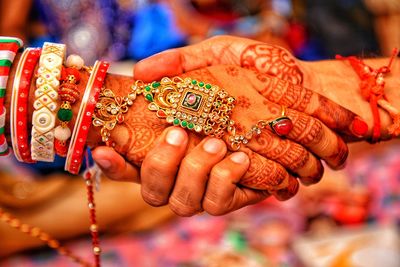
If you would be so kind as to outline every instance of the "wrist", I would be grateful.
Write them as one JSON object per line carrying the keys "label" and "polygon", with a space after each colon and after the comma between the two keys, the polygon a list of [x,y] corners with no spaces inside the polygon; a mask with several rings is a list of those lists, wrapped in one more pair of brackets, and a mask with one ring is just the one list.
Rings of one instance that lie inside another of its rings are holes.
{"label": "wrist", "polygon": [[[10,126],[10,109],[12,93],[16,71],[20,59],[21,53],[18,53],[10,70],[5,99],[5,105],[7,112],[5,132],[7,137],[8,143],[11,144],[10,131],[9,124]],[[128,94],[129,91],[133,81],[131,77],[127,77],[111,74],[107,74],[104,86],[113,90],[122,96]],[[77,84],[77,88],[80,92],[80,96],[76,103],[71,107],[74,115],[68,126],[72,132],[76,122],[76,117],[82,104],[82,100],[90,74],[85,70],[80,71],[81,81]],[[32,124],[33,104],[35,91],[36,87],[35,82],[35,78],[31,78],[30,85],[28,101],[29,101],[27,118],[28,132],[30,133]],[[92,148],[103,144],[101,138],[98,128],[91,126],[89,132],[87,140],[88,146]],[[128,113],[135,113],[135,109],[131,109]],[[36,73],[38,66],[36,66],[33,73]],[[145,105],[144,101],[137,104]],[[57,104],[61,104],[60,99]],[[115,132],[119,132],[117,128]]]}
{"label": "wrist", "polygon": [[[367,137],[371,137],[374,123],[373,116],[369,102],[364,99],[361,94],[360,84],[361,80],[348,62],[344,60],[325,60],[327,61],[305,62],[300,63],[304,72],[304,86],[323,95],[357,114],[367,122],[369,130]],[[400,72],[399,67],[399,63],[395,61],[391,69],[391,73],[385,75],[384,79],[386,83],[384,90],[388,100],[392,104],[399,109],[400,93],[395,89],[400,87],[400,82],[397,77]],[[381,139],[387,139],[391,137],[388,131],[388,127],[392,124],[392,120],[389,114],[381,108],[379,108],[379,114],[381,122]],[[364,60],[365,63],[375,69],[379,68],[388,64],[388,59],[374,59]]]}

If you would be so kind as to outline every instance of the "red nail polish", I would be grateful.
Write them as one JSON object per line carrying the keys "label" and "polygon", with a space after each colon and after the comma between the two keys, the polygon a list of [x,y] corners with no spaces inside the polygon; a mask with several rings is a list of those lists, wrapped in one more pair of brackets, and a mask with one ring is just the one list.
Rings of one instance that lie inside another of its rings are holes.
{"label": "red nail polish", "polygon": [[360,117],[356,117],[353,121],[351,127],[352,133],[359,137],[362,137],[366,135],[368,131],[368,126],[366,122],[362,119]]}

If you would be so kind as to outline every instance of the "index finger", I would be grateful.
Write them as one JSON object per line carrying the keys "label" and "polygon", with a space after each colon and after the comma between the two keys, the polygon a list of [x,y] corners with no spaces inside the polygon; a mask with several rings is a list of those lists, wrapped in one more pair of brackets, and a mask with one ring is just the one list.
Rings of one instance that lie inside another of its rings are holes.
{"label": "index finger", "polygon": [[296,63],[296,59],[284,48],[249,39],[222,35],[205,40],[196,44],[174,49],[167,50],[150,57],[139,62],[135,65],[134,74],[134,78],[147,82],[160,79],[165,76],[176,76],[186,72],[210,66],[221,65],[234,65],[246,68],[254,69],[259,72],[272,75],[296,84],[301,84],[303,81],[303,75],[299,67]]}
{"label": "index finger", "polygon": [[249,73],[249,83],[264,97],[270,101],[281,105],[307,114],[318,119],[322,122],[329,128],[337,132],[346,136],[351,139],[364,137],[367,133],[368,127],[367,123],[358,115],[327,98],[301,85],[297,85],[285,80],[280,79],[269,75],[258,73]]}

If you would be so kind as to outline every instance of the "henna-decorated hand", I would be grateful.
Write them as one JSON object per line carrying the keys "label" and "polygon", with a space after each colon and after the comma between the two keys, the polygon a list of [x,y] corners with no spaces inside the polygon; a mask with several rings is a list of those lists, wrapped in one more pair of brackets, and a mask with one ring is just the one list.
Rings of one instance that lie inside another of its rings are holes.
{"label": "henna-decorated hand", "polygon": [[[336,89],[335,83],[329,86],[334,87],[328,89],[322,86],[318,78],[320,71],[318,67],[319,63],[313,65],[299,60],[294,57],[284,48],[249,39],[230,36],[218,36],[206,40],[197,44],[175,49],[168,50],[138,62],[135,66],[134,73],[134,78],[148,82],[160,79],[165,76],[177,76],[187,72],[213,65],[234,65],[253,70],[258,74],[248,81],[257,91],[270,101],[308,114],[320,120],[330,128],[350,140],[355,140],[368,137],[365,133],[367,126],[362,118],[335,105],[322,96],[326,94],[331,97],[341,105],[346,107],[356,113],[368,117],[364,119],[370,119],[359,107],[367,104],[360,97],[356,99],[349,97],[348,86],[342,86],[342,91]],[[358,82],[353,81],[355,88]],[[343,66],[335,66],[335,68],[345,67]],[[330,72],[334,74],[334,67]]]}
{"label": "henna-decorated hand", "polygon": [[[287,115],[294,121],[294,128],[286,140],[279,138],[267,130],[250,142],[247,148],[241,148],[250,156],[250,168],[240,180],[241,169],[230,178],[229,171],[233,169],[223,160],[218,168],[228,170],[224,177],[218,174],[213,183],[213,164],[217,164],[224,154],[223,148],[214,158],[204,152],[202,143],[191,152],[190,148],[199,140],[198,136],[190,133],[189,154],[184,157],[176,180],[177,166],[183,155],[182,151],[166,162],[166,154],[157,153],[158,147],[148,154],[144,162],[140,180],[143,186],[142,193],[147,202],[153,205],[161,205],[169,203],[172,209],[180,215],[192,215],[204,209],[212,214],[223,214],[241,207],[261,200],[271,193],[280,199],[288,199],[298,191],[297,176],[305,185],[319,181],[323,171],[321,163],[314,155],[323,159],[334,168],[340,167],[345,161],[347,154],[347,147],[343,141],[317,119],[289,108]],[[256,79],[259,73],[233,66],[218,66],[188,73],[193,78],[222,86],[239,100],[233,115],[234,120],[240,122],[240,127],[246,129],[261,119],[279,117],[280,105],[271,102],[260,96],[249,81]],[[141,163],[156,135],[162,132],[166,125],[145,108],[144,99],[138,98],[132,108],[133,112],[128,114],[127,124],[113,131],[113,138],[118,144],[116,149],[132,162]],[[349,117],[354,118],[354,114],[326,100],[327,104]],[[350,120],[335,123],[345,129],[349,129]],[[164,177],[159,174],[165,174],[165,169],[173,170]],[[252,191],[244,189],[240,185],[256,189]],[[230,187],[228,191],[220,190],[226,186]],[[310,100],[318,96],[311,94]],[[211,171],[210,180],[206,175]],[[119,161],[122,166],[127,163]],[[210,209],[210,203],[215,204]],[[254,193],[249,195],[246,191]]]}

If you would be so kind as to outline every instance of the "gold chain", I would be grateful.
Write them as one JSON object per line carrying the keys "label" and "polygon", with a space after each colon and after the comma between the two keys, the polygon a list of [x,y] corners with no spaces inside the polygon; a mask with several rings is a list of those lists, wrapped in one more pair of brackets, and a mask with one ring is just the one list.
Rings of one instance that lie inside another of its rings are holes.
{"label": "gold chain", "polygon": [[[231,117],[236,101],[234,97],[229,95],[225,90],[215,85],[209,84],[189,78],[183,79],[179,77],[170,78],[164,77],[159,81],[148,83],[138,80],[131,87],[131,91],[128,95],[123,97],[115,95],[110,89],[103,89],[96,107],[93,118],[93,125],[97,127],[102,127],[101,131],[102,141],[109,145],[113,145],[110,139],[111,132],[118,124],[122,124],[125,120],[124,116],[132,105],[138,95],[143,95],[148,102],[148,109],[155,112],[158,118],[164,119],[170,124],[210,136],[221,138],[226,134],[230,135],[228,138],[232,150],[239,150],[242,144],[246,145],[251,140],[254,135],[259,135],[268,125],[272,127],[273,121],[261,120],[248,131],[243,134],[238,134],[234,122]],[[283,108],[281,116],[285,116],[285,111]]]}

